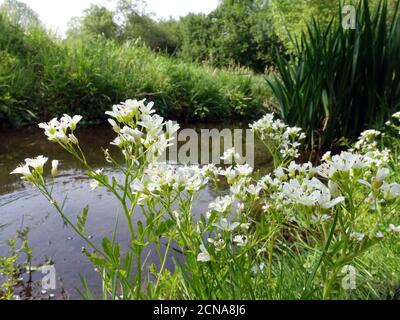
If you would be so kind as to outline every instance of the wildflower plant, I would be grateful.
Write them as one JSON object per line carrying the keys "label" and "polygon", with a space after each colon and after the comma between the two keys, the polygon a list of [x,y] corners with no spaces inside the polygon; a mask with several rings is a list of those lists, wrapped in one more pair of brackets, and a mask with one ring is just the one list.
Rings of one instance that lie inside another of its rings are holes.
{"label": "wildflower plant", "polygon": [[[28,160],[11,173],[21,175],[26,182],[33,183],[55,208],[64,220],[88,245],[83,250],[103,279],[103,299],[169,299],[173,298],[194,299],[339,298],[348,296],[340,284],[342,267],[359,263],[365,254],[374,246],[392,237],[398,237],[400,228],[395,216],[399,208],[400,185],[394,180],[397,165],[387,149],[380,149],[381,143],[373,143],[381,134],[374,131],[364,133],[353,149],[334,155],[327,153],[320,164],[295,162],[304,136],[299,128],[291,128],[269,114],[251,126],[273,156],[275,168],[272,172],[260,178],[253,174],[253,168],[246,164],[237,164],[241,160],[234,149],[227,150],[221,158],[234,163],[228,167],[174,165],[158,161],[163,152],[173,143],[173,135],[179,127],[157,115],[153,109],[153,104],[135,100],[129,100],[113,107],[107,114],[116,137],[111,143],[119,148],[125,162],[118,163],[108,150],[104,150],[105,159],[122,173],[122,180],[109,176],[101,169],[94,169],[87,160],[74,133],[80,118],[65,115],[60,120],[54,119],[46,124],[40,124],[49,140],[59,144],[84,166],[92,188],[105,188],[119,201],[130,236],[128,247],[124,252],[114,236],[102,240],[101,245],[93,242],[86,232],[85,225],[89,212],[86,207],[75,222],[64,213],[63,205],[54,197],[43,176],[43,167],[49,160],[42,156]],[[227,184],[227,189],[208,204],[208,211],[195,215],[193,209],[202,190],[211,185],[217,187],[222,183]],[[147,264],[147,258],[152,249],[156,252],[159,264]],[[81,293],[87,298],[93,298],[87,283],[83,281],[86,292]],[[53,160],[51,170],[53,177],[57,175],[58,162]],[[174,263],[174,269],[166,267],[171,258]]]}
{"label": "wildflower plant", "polygon": [[287,165],[290,161],[299,157],[299,148],[301,145],[301,141],[305,139],[305,134],[301,132],[301,128],[287,126],[284,122],[279,119],[275,119],[275,115],[273,113],[269,113],[249,126],[252,130],[266,146],[273,158],[275,168]]}

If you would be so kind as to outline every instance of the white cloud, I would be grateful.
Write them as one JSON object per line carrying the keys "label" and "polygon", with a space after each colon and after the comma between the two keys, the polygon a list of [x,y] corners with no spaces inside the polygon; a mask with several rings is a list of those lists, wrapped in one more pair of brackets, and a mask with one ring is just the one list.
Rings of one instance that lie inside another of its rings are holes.
{"label": "white cloud", "polygon": [[[91,4],[103,4],[109,7],[113,6],[109,4],[114,1],[100,0],[18,0],[25,3],[35,11],[38,13],[40,18],[48,28],[58,32],[60,34],[64,34],[67,29],[67,25],[71,17],[82,15],[83,10]],[[203,0],[199,1],[187,0],[147,0],[147,11],[154,13],[159,18],[177,17],[185,15],[190,12],[203,12],[207,13],[215,9],[218,3],[218,0]]]}

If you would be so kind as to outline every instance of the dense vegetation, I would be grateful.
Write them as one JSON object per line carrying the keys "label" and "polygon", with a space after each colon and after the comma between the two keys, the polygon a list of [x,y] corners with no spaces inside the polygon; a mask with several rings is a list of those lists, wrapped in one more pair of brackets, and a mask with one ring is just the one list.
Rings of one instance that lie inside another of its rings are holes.
{"label": "dense vegetation", "polygon": [[[100,276],[101,292],[96,294],[83,276],[81,295],[86,299],[138,300],[142,299],[383,299],[393,296],[400,283],[399,273],[400,187],[399,180],[400,112],[393,114],[384,131],[365,130],[352,148],[339,154],[326,153],[320,165],[298,162],[299,148],[305,137],[300,128],[290,127],[269,113],[249,127],[264,143],[273,158],[274,171],[258,178],[249,165],[236,163],[242,158],[234,148],[227,149],[221,158],[225,165],[210,164],[205,166],[168,164],[159,158],[166,150],[179,126],[170,121],[165,121],[152,110],[153,104],[135,100],[128,100],[106,112],[116,136],[112,143],[118,148],[104,151],[105,160],[116,170],[94,169],[76,135],[81,116],[64,116],[39,125],[48,139],[70,154],[85,170],[88,191],[101,188],[117,200],[115,207],[116,225],[124,221],[123,227],[129,239],[119,237],[117,228],[101,239],[93,239],[86,224],[89,216],[96,218],[96,213],[84,207],[81,215],[67,211],[62,195],[57,196],[54,191],[60,162],[53,158],[51,162],[51,178],[47,175],[49,159],[42,155],[27,159],[11,173],[20,176],[26,185],[32,184],[42,194],[54,211],[85,243],[82,251],[76,250],[77,257],[84,253]],[[11,299],[15,258],[0,260],[0,271],[6,275],[5,297]],[[214,189],[213,200],[198,214],[195,209],[205,187]],[[116,158],[121,151],[123,158],[119,162]],[[147,260],[151,252],[156,252],[155,257]],[[110,201],[100,197],[97,201]]]}
{"label": "dense vegetation", "polygon": [[177,20],[156,20],[148,14],[142,1],[118,0],[114,12],[103,6],[92,5],[79,17],[72,18],[66,40],[62,40],[45,31],[34,11],[15,0],[7,0],[0,9],[0,104],[1,125],[22,125],[68,112],[83,114],[87,122],[104,120],[104,112],[109,104],[117,103],[129,97],[150,98],[156,102],[161,115],[185,121],[206,120],[254,119],[267,109],[277,111],[288,124],[302,127],[308,134],[310,145],[321,147],[336,143],[343,137],[354,139],[365,128],[378,126],[400,106],[399,65],[395,59],[399,56],[400,26],[396,1],[362,1],[357,10],[356,30],[344,30],[341,25],[340,1],[304,0],[296,1],[280,0],[270,1],[230,0],[221,1],[218,7],[209,14],[190,14]]}
{"label": "dense vegetation", "polygon": [[269,94],[262,77],[256,76],[249,70],[243,69],[218,70],[212,67],[200,66],[170,58],[153,52],[140,41],[126,42],[122,45],[115,40],[107,40],[100,38],[74,38],[64,41],[54,39],[37,27],[25,32],[18,27],[11,24],[4,16],[0,16],[0,59],[0,118],[2,123],[22,124],[68,112],[79,113],[86,116],[89,121],[104,120],[104,112],[111,103],[116,103],[130,96],[136,96],[142,98],[150,97],[158,103],[160,115],[186,120],[206,120],[251,118],[260,113],[264,101]]}
{"label": "dense vegetation", "polygon": [[[154,21],[136,1],[120,0],[115,12],[99,6],[91,6],[83,16],[72,21],[67,39],[61,40],[45,31],[34,13],[13,0],[7,0],[0,18],[0,118],[2,124],[25,124],[69,113],[39,124],[48,139],[70,154],[84,169],[91,189],[103,188],[118,201],[129,235],[129,246],[126,251],[114,236],[96,242],[87,232],[88,205],[79,216],[67,215],[62,199],[56,199],[45,155],[28,158],[11,173],[20,176],[24,184],[32,184],[46,198],[63,220],[86,243],[82,251],[102,277],[102,299],[382,299],[394,295],[399,285],[400,188],[399,180],[400,124],[400,25],[398,1],[362,1],[358,3],[355,30],[343,30],[336,1],[316,0],[224,1],[210,14],[189,15],[177,21]],[[224,165],[191,166],[162,163],[158,161],[180,127],[158,115],[172,119],[193,120],[249,119],[260,116],[250,127],[272,156],[273,170],[264,176],[246,164],[238,164],[241,157],[233,148],[226,150],[222,158]],[[105,159],[123,178],[117,180],[112,171],[94,168],[76,134],[78,122],[102,121],[107,119],[115,132],[114,150],[103,150]],[[9,243],[12,257],[0,259],[0,272],[7,277],[0,296],[11,300],[18,272],[17,261],[22,253],[30,259],[32,254],[23,236],[20,249],[14,240]],[[194,209],[201,192],[209,187],[215,196],[205,211],[197,215]],[[311,146],[311,155],[318,155],[321,148],[329,149],[316,163],[300,162],[302,149]],[[150,247],[158,253],[158,264],[146,264],[144,258]],[[82,277],[84,299],[97,298]],[[59,160],[51,159],[51,178],[58,179]],[[270,112],[260,117],[265,110],[275,110],[286,123]],[[166,268],[168,258],[173,258],[174,268]],[[143,102],[142,97],[155,101],[155,111],[152,103]],[[336,152],[338,144],[347,151]]]}
{"label": "dense vegetation", "polygon": [[270,83],[274,91],[282,117],[291,125],[298,125],[305,130],[313,145],[328,146],[342,137],[355,139],[364,128],[382,126],[388,117],[400,109],[400,64],[398,60],[400,56],[400,18],[397,4],[391,12],[385,2],[372,11],[365,0],[356,9],[356,30],[346,30],[339,24],[332,23],[325,26],[315,21],[309,25],[307,33],[303,34],[301,40],[295,46],[295,59],[287,59],[280,57],[277,61],[277,74],[271,76]]}

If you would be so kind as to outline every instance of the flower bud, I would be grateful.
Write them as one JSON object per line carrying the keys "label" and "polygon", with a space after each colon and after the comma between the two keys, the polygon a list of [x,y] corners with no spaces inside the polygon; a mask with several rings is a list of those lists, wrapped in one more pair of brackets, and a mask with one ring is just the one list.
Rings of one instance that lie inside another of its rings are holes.
{"label": "flower bud", "polygon": [[57,176],[58,172],[58,167],[59,161],[57,160],[53,160],[52,163],[51,175],[54,177]]}

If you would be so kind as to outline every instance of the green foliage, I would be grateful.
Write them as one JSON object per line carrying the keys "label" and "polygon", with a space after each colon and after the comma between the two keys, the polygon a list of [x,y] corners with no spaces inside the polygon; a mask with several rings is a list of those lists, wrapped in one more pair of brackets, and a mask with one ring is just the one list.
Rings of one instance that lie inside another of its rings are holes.
{"label": "green foliage", "polygon": [[157,102],[160,113],[173,119],[194,120],[210,120],[254,118],[262,112],[261,106],[270,93],[262,78],[245,69],[217,70],[204,66],[181,62],[153,52],[140,41],[120,43],[116,40],[107,40],[103,38],[75,37],[62,41],[56,40],[40,29],[33,29],[25,33],[19,28],[10,24],[6,17],[1,17],[0,22],[1,31],[0,36],[0,77],[2,81],[0,87],[0,117],[2,124],[10,124],[19,125],[59,115],[66,112],[84,115],[89,122],[105,120],[104,111],[113,103],[117,103],[129,97],[150,98]]}
{"label": "green foliage", "polygon": [[10,300],[14,299],[14,290],[20,281],[19,279],[24,272],[31,267],[32,251],[28,244],[28,237],[29,229],[27,228],[18,232],[16,238],[8,240],[7,243],[9,250],[9,256],[0,256],[0,274],[1,278],[0,287],[0,300]]}
{"label": "green foliage", "polygon": [[35,12],[24,3],[14,0],[4,0],[2,5],[0,7],[0,14],[6,14],[8,18],[12,21],[12,23],[17,25],[25,29],[28,29],[32,27],[39,26],[40,22],[39,18],[36,12]]}
{"label": "green foliage", "polygon": [[145,43],[148,47],[156,51],[166,52],[172,54],[177,50],[178,44],[177,31],[176,27],[177,21],[173,20],[161,21],[155,21],[145,10],[145,6],[141,1],[123,0],[118,0],[116,11],[111,11],[104,6],[92,5],[85,11],[83,17],[74,17],[69,24],[68,36],[77,38],[82,37],[101,37],[116,40],[121,42],[132,41],[139,39]]}
{"label": "green foliage", "polygon": [[303,33],[301,41],[295,47],[297,57],[289,61],[281,56],[277,61],[278,74],[271,77],[269,82],[276,96],[281,115],[291,125],[297,125],[305,129],[312,145],[327,146],[343,137],[355,139],[363,129],[381,124],[395,111],[400,108],[400,82],[397,76],[400,72],[400,64],[396,61],[400,55],[400,21],[397,8],[392,13],[392,19],[388,19],[388,8],[385,0],[372,14],[367,1],[362,1],[357,8],[356,30],[345,30],[338,24],[332,23],[326,27],[316,21],[309,25],[307,33]]}
{"label": "green foliage", "polygon": [[269,14],[269,7],[264,4],[264,1],[223,1],[216,10],[208,15],[200,14],[192,14],[185,17],[180,21],[180,27],[181,47],[179,55],[185,59],[197,61],[207,61],[216,66],[242,65],[253,69],[259,72],[264,72],[266,67],[273,64],[275,49],[284,50],[280,45],[279,39],[275,36]]}
{"label": "green foliage", "polygon": [[71,30],[70,33],[78,32],[81,31],[85,34],[91,36],[102,36],[108,39],[112,39],[118,36],[119,27],[114,21],[114,14],[106,8],[96,5],[91,5],[87,10],[86,8],[84,17],[80,19],[82,21],[78,21],[78,27],[75,27],[75,30]]}
{"label": "green foliage", "polygon": [[293,40],[300,39],[302,32],[307,31],[307,25],[313,17],[323,26],[327,26],[331,20],[337,16],[339,0],[298,0],[294,1],[290,0],[272,0],[270,4],[270,14],[273,27],[279,38],[284,43],[285,47],[292,51],[294,45]]}

